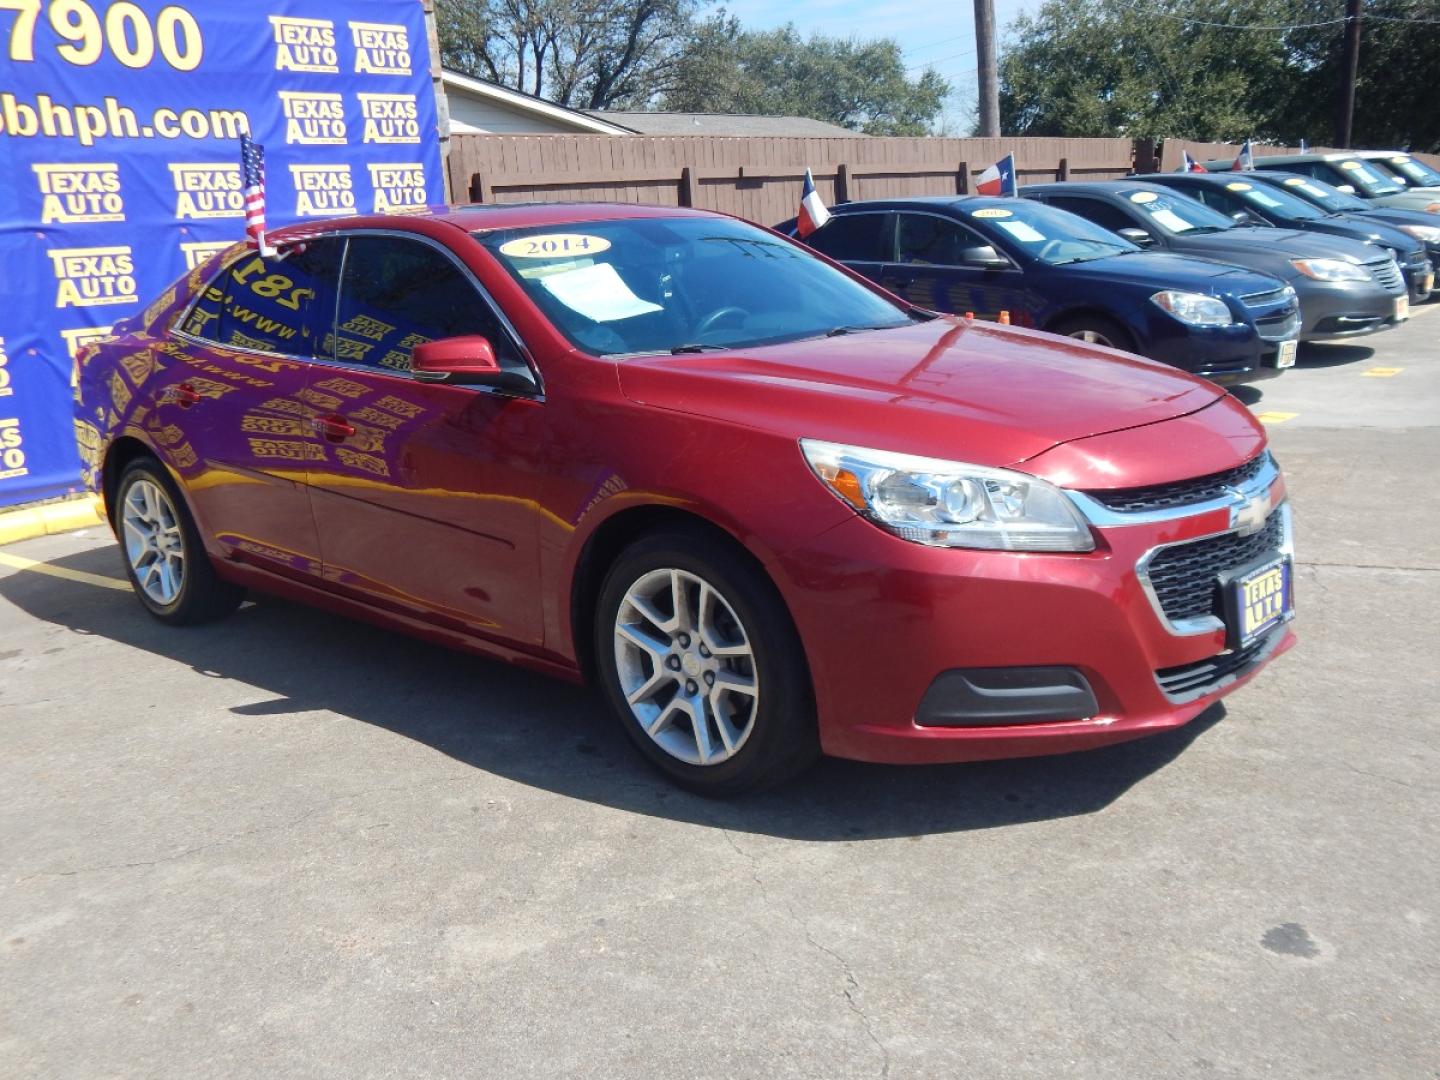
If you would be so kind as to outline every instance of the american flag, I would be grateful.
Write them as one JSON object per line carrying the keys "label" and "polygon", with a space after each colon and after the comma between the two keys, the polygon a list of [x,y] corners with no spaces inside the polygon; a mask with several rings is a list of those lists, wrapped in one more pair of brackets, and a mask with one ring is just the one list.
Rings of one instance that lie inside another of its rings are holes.
{"label": "american flag", "polygon": [[250,139],[248,134],[241,133],[240,140],[245,229],[248,243],[263,256],[273,256],[277,251],[267,244],[265,236],[266,214],[264,147]]}

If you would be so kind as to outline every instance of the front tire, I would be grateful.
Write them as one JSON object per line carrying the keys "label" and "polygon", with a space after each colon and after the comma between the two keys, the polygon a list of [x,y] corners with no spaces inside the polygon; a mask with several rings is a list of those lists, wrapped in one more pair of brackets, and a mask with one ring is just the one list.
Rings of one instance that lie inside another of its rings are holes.
{"label": "front tire", "polygon": [[175,625],[197,624],[218,619],[234,611],[244,599],[246,590],[218,578],[205,551],[194,522],[173,480],[157,460],[144,456],[127,464],[116,487],[115,530],[122,549],[126,574],[139,600],[149,613],[160,621]]}
{"label": "front tire", "polygon": [[1050,328],[1050,332],[1073,338],[1088,343],[1133,353],[1138,351],[1131,335],[1126,329],[1114,321],[1099,315],[1081,315],[1061,321]]}
{"label": "front tire", "polygon": [[819,756],[814,707],[803,650],[788,613],[772,583],[725,544],[698,532],[676,531],[645,538],[624,551],[607,574],[597,603],[594,648],[604,691],[625,730],[642,754],[676,784],[706,796],[723,796],[777,784],[808,767]]}

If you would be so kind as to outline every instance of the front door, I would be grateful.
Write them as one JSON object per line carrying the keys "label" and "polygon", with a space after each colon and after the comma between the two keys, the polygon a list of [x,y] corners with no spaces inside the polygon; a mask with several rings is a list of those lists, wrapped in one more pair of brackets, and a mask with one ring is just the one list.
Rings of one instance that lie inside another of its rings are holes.
{"label": "front door", "polygon": [[935,214],[903,212],[896,216],[896,260],[885,265],[880,282],[888,289],[924,309],[960,314],[971,311],[978,317],[994,321],[1003,310],[1019,325],[1028,323],[1022,272],[1012,264],[1003,269],[966,265],[982,252],[1003,259],[990,242],[957,222]]}
{"label": "front door", "polygon": [[452,629],[525,644],[540,643],[542,627],[538,587],[537,478],[544,437],[544,405],[538,393],[500,393],[487,388],[421,383],[410,376],[410,353],[418,343],[466,334],[490,338],[501,363],[534,378],[517,345],[469,273],[437,243],[398,234],[355,234],[349,238],[329,359],[321,361],[305,395],[321,436],[321,457],[310,465],[309,482],[327,581],[337,591]]}
{"label": "front door", "polygon": [[314,354],[331,331],[342,241],[319,237],[303,248],[271,259],[248,253],[227,267],[203,292],[181,325],[175,376],[162,395],[162,414],[176,420],[159,424],[155,437],[166,445],[183,431],[188,443],[177,450],[189,464],[183,468],[187,493],[216,553],[287,577],[318,578],[320,549],[305,482],[308,465],[321,451],[305,396]]}

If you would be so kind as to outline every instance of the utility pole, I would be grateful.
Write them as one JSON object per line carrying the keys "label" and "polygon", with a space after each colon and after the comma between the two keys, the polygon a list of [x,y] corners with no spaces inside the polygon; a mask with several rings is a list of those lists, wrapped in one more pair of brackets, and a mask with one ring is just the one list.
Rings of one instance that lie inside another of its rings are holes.
{"label": "utility pole", "polygon": [[978,111],[979,125],[978,134],[983,137],[999,137],[1000,131],[998,88],[998,70],[994,28],[994,15],[993,0],[973,0],[978,68]]}
{"label": "utility pole", "polygon": [[1355,89],[1359,57],[1362,7],[1361,0],[1347,0],[1344,30],[1341,76],[1337,105],[1336,128],[1336,146],[1343,149],[1351,147]]}

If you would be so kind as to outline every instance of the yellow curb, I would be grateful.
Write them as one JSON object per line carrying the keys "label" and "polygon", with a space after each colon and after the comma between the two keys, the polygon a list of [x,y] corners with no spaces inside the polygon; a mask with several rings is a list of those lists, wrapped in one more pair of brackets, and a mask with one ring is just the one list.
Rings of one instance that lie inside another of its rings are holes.
{"label": "yellow curb", "polygon": [[1298,415],[1298,413],[1275,411],[1269,411],[1256,414],[1254,418],[1265,424],[1273,424],[1282,423],[1292,419]]}
{"label": "yellow curb", "polygon": [[8,566],[18,570],[35,572],[49,576],[91,585],[123,591],[130,591],[130,585],[123,580],[57,566],[0,551],[0,566]]}
{"label": "yellow curb", "polygon": [[98,497],[92,495],[77,499],[35,507],[0,512],[0,545],[8,544],[47,535],[63,533],[96,525],[104,521],[102,505]]}
{"label": "yellow curb", "polygon": [[1386,378],[1392,377],[1404,370],[1403,367],[1375,367],[1362,372],[1362,376]]}

